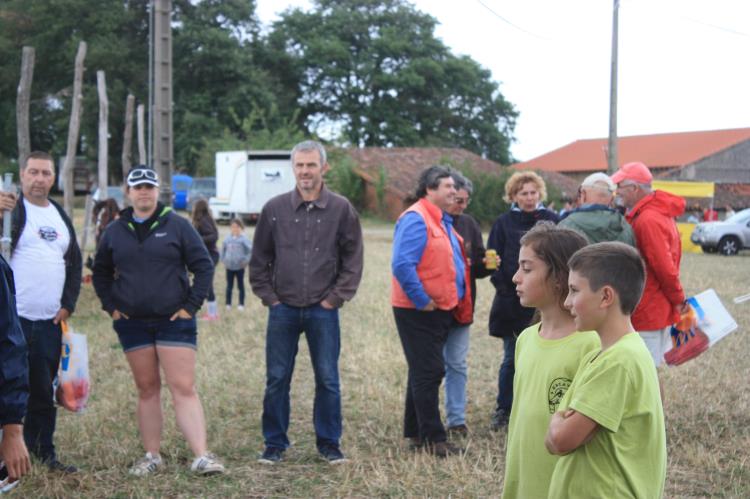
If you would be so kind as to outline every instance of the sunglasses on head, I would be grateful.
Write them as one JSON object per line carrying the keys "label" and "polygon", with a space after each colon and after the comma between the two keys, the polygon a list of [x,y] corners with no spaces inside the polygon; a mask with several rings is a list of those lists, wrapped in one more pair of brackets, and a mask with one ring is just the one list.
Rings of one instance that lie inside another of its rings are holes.
{"label": "sunglasses on head", "polygon": [[146,179],[156,181],[158,180],[157,174],[154,170],[146,169],[138,169],[132,171],[128,176],[128,181],[133,181],[145,178]]}

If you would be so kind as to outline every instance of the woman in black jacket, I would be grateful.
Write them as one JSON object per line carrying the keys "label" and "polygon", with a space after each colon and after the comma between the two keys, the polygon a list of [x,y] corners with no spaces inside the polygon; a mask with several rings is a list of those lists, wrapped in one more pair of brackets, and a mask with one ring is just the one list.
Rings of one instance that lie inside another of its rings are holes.
{"label": "woman in black jacket", "polygon": [[[192,214],[192,224],[202,239],[207,249],[215,267],[219,259],[219,254],[217,246],[218,236],[218,228],[210,213],[206,199],[200,199],[194,203]],[[207,304],[207,313],[201,318],[205,320],[218,320],[218,309],[213,287],[213,278],[208,289]]]}
{"label": "woman in black jacket", "polygon": [[512,204],[510,210],[499,216],[493,225],[488,240],[487,248],[496,250],[501,262],[497,271],[490,277],[496,291],[489,318],[489,334],[503,339],[504,355],[498,378],[498,393],[495,408],[492,417],[492,429],[497,430],[508,423],[513,397],[514,358],[516,338],[529,325],[535,309],[521,307],[512,278],[519,266],[520,238],[539,221],[546,220],[557,223],[558,217],[554,212],[545,208],[542,202],[546,197],[546,185],[540,176],[530,171],[522,171],[512,175],[505,184],[505,201]]}
{"label": "woman in black jacket", "polygon": [[[163,414],[161,404],[161,370],[172,397],[177,424],[195,456],[190,468],[195,474],[205,475],[223,473],[224,468],[217,458],[207,450],[206,426],[202,405],[195,388],[195,372],[197,341],[196,313],[204,299],[213,276],[213,265],[201,239],[189,222],[158,202],[158,178],[155,171],[141,166],[129,172],[127,193],[131,207],[123,211],[120,217],[106,228],[98,246],[93,269],[93,284],[104,310],[109,313],[131,369],[138,393],[137,419],[141,437],[146,454],[130,468],[130,473],[137,476],[150,475],[163,466],[160,450]],[[187,272],[193,273],[192,286]]]}

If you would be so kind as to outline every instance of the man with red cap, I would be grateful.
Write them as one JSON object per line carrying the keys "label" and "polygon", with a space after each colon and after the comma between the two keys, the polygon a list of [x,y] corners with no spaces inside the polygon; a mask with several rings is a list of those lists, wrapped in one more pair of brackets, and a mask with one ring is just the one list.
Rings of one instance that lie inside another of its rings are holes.
{"label": "man with red cap", "polygon": [[633,228],[637,246],[646,265],[647,277],[642,297],[632,316],[633,327],[641,335],[650,351],[657,367],[662,363],[664,354],[669,345],[669,330],[685,307],[685,296],[679,277],[681,254],[681,239],[674,219],[685,212],[685,199],[663,191],[652,189],[652,175],[647,166],[640,162],[631,162],[622,166],[611,178],[617,185],[617,194],[627,209],[626,218]]}

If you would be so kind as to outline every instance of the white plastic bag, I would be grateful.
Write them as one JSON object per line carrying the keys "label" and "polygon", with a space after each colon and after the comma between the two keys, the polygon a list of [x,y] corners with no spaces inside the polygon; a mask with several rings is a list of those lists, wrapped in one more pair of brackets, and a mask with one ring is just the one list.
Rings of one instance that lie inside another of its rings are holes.
{"label": "white plastic bag", "polygon": [[56,399],[59,405],[73,412],[81,412],[85,410],[90,391],[90,382],[88,362],[88,353],[87,340],[84,334],[76,333],[63,321],[62,351],[58,375],[56,394]]}

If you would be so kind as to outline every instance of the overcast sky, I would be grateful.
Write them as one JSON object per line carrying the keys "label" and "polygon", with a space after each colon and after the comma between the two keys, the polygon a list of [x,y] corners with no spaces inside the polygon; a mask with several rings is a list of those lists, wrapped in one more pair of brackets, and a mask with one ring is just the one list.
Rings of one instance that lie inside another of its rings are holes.
{"label": "overcast sky", "polygon": [[[491,71],[503,94],[520,112],[512,152],[518,160],[527,160],[579,139],[604,137],[608,135],[612,20],[612,0],[412,0],[418,9],[435,17],[440,23],[435,33],[456,53],[469,55]],[[621,0],[619,14],[619,89],[618,132],[619,136],[685,131],[750,127],[750,0]],[[307,0],[257,0],[257,14],[266,25],[277,18],[276,14],[291,6],[307,9],[312,3]]]}

